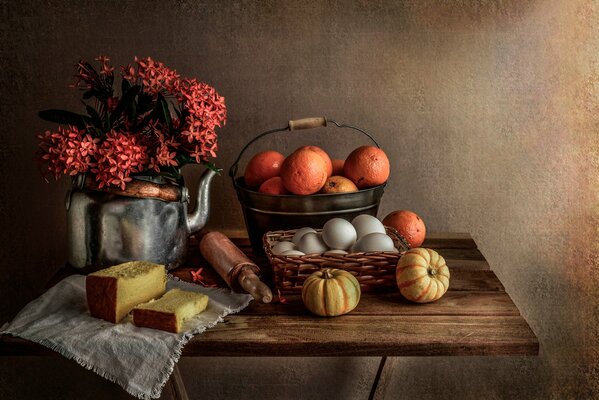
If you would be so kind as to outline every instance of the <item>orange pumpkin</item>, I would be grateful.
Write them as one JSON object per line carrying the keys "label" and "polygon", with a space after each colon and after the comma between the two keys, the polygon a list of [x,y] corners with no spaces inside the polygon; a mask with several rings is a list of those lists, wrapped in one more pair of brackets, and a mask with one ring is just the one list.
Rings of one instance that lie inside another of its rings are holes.
{"label": "orange pumpkin", "polygon": [[449,286],[450,272],[443,257],[433,250],[426,248],[413,248],[408,251],[402,256],[398,262],[396,272],[396,279],[398,287],[402,295],[408,300],[420,303],[425,303],[435,301],[442,297],[446,292]]}
{"label": "orange pumpkin", "polygon": [[313,313],[320,316],[339,316],[350,312],[356,307],[360,299],[361,291],[359,283],[355,277],[349,272],[339,269],[323,269],[312,274],[305,280],[302,290],[302,299],[306,307]]}

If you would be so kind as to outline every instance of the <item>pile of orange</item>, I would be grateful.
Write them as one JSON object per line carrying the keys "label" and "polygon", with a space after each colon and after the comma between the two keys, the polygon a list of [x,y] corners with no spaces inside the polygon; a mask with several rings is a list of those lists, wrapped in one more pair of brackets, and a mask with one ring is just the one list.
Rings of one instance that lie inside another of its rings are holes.
{"label": "pile of orange", "polygon": [[251,189],[256,189],[260,192],[275,195],[293,194],[298,195],[309,195],[317,193],[341,193],[352,192],[380,185],[386,182],[390,173],[390,163],[384,151],[377,147],[371,146],[361,146],[350,153],[346,160],[332,159],[322,148],[315,146],[305,146],[299,148],[287,157],[278,152],[270,150],[258,153],[247,164],[244,175],[244,184]]}

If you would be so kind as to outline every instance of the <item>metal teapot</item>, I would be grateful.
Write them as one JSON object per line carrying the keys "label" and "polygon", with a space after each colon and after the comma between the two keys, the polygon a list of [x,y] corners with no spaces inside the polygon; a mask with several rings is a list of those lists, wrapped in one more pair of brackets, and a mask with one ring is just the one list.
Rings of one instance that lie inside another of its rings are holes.
{"label": "metal teapot", "polygon": [[68,262],[73,266],[79,268],[89,267],[96,269],[132,260],[143,260],[163,264],[169,269],[176,268],[184,263],[187,253],[188,236],[204,227],[208,220],[210,208],[210,184],[216,173],[213,169],[207,169],[200,178],[197,200],[193,213],[188,214],[189,198],[187,189],[184,185],[176,186],[168,184],[160,179],[138,180],[129,183],[125,191],[108,189],[100,190],[96,188],[91,177],[81,175],[76,177],[66,199],[68,244]]}

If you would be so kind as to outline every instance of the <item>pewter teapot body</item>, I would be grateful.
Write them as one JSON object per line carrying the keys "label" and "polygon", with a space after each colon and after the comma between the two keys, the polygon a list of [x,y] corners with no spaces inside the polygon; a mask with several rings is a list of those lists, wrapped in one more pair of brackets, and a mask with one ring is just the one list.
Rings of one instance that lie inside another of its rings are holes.
{"label": "pewter teapot body", "polygon": [[188,214],[189,200],[185,186],[181,188],[180,201],[166,201],[155,198],[137,198],[113,193],[84,189],[75,184],[67,198],[67,228],[69,248],[68,260],[71,265],[78,268],[90,267],[96,269],[132,260],[142,260],[163,264],[169,269],[176,268],[184,263],[187,253],[188,236],[199,230],[206,224],[209,214],[210,183],[216,172],[209,169],[202,175],[199,186],[196,206],[193,213]]}

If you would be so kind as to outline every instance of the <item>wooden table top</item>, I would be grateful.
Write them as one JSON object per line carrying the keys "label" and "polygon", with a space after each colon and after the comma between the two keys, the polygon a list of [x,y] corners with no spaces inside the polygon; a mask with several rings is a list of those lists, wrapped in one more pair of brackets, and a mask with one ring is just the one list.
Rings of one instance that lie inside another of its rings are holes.
{"label": "wooden table top", "polygon": [[[227,316],[224,322],[193,338],[184,348],[183,356],[439,356],[462,355],[538,355],[539,347],[538,340],[469,234],[457,233],[430,233],[423,245],[438,251],[446,260],[451,272],[450,288],[443,298],[432,304],[415,304],[404,300],[398,292],[364,294],[357,308],[348,315],[332,318],[315,317],[304,308],[300,297],[296,295],[285,296],[288,303],[263,304],[255,301],[240,313]],[[54,353],[45,347],[20,339],[2,335],[0,339],[0,355],[44,355]],[[188,266],[170,272],[185,280],[191,280],[190,271],[206,265],[199,255],[197,243],[191,242]],[[228,232],[234,242],[262,268],[269,280],[267,258],[253,255],[247,239],[240,237],[239,232]],[[225,284],[208,268],[204,269],[207,283]],[[64,268],[53,280],[52,284],[75,271]]]}

